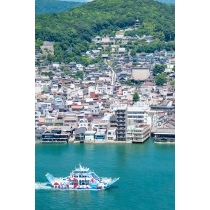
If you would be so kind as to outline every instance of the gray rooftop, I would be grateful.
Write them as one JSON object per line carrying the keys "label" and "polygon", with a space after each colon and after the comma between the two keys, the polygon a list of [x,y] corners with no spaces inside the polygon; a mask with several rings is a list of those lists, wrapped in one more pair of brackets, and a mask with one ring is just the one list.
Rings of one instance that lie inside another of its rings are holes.
{"label": "gray rooftop", "polygon": [[75,135],[78,134],[85,133],[86,129],[85,127],[81,127],[75,130]]}
{"label": "gray rooftop", "polygon": [[154,134],[175,134],[175,128],[157,128],[155,129],[154,130]]}

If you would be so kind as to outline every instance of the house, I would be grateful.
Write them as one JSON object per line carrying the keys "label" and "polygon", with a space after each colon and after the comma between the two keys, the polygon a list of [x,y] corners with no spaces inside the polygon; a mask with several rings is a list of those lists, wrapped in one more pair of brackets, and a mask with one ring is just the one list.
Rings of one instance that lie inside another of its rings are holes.
{"label": "house", "polygon": [[110,120],[110,128],[116,128],[117,126],[117,118],[114,114],[113,116],[111,116],[109,120]]}
{"label": "house", "polygon": [[118,48],[118,53],[120,54],[124,54],[126,51],[126,49],[124,48]]}
{"label": "house", "polygon": [[45,118],[43,116],[41,119],[41,116],[38,120],[38,121],[37,125],[40,126],[45,125]]}
{"label": "house", "polygon": [[115,37],[115,39],[122,39],[124,36],[124,34],[116,34]]}
{"label": "house", "polygon": [[94,117],[99,115],[100,109],[99,110],[99,105],[95,104],[95,105],[90,106],[92,116]]}
{"label": "house", "polygon": [[75,115],[76,116],[72,115],[66,115],[63,119],[63,125],[65,126],[69,126],[71,128],[77,128],[78,126],[78,117]]}
{"label": "house", "polygon": [[85,127],[81,127],[75,130],[75,141],[77,141],[84,142],[85,138],[86,127],[85,129]]}
{"label": "house", "polygon": [[60,65],[59,63],[53,63],[52,65],[53,69],[58,69]]}
{"label": "house", "polygon": [[103,54],[100,56],[104,59],[108,59],[109,57],[109,55],[107,54]]}
{"label": "house", "polygon": [[107,130],[107,140],[116,140],[116,128],[111,128]]}
{"label": "house", "polygon": [[56,119],[55,117],[54,124],[56,126],[63,126],[63,118],[61,118],[57,117]]}
{"label": "house", "polygon": [[128,79],[128,73],[125,71],[121,71],[123,72],[118,73],[118,79],[122,81],[122,80],[125,81]]}
{"label": "house", "polygon": [[85,141],[94,141],[95,137],[95,135],[96,131],[86,131],[85,134]]}
{"label": "house", "polygon": [[80,105],[72,105],[71,107],[72,111],[79,111],[83,110],[84,106]]}
{"label": "house", "polygon": [[95,135],[95,141],[105,141],[106,139],[106,131],[99,131],[101,132],[96,132]]}
{"label": "house", "polygon": [[97,44],[101,43],[102,39],[100,36],[97,36],[91,40]]}
{"label": "house", "polygon": [[70,68],[76,68],[76,62],[70,62],[69,65]]}
{"label": "house", "polygon": [[85,127],[87,131],[88,129],[88,120],[85,118],[81,119],[79,119],[78,124],[78,128],[83,127]]}
{"label": "house", "polygon": [[48,126],[53,126],[54,125],[55,117],[49,116],[45,118],[45,125]]}
{"label": "house", "polygon": [[111,41],[109,37],[103,37],[101,40],[101,44],[107,44],[107,45],[111,43]]}

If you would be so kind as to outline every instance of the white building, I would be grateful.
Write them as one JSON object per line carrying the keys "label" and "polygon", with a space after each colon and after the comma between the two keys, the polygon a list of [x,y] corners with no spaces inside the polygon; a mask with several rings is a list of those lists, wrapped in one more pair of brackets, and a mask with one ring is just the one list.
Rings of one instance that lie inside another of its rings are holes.
{"label": "white building", "polygon": [[51,88],[51,92],[53,93],[58,92],[59,89],[57,84],[53,84]]}
{"label": "white building", "polygon": [[127,107],[127,123],[130,125],[139,123],[137,124],[147,124],[147,116],[148,116],[147,112],[143,109],[141,108],[143,107],[135,106],[133,107]]}
{"label": "white building", "polygon": [[96,93],[101,94],[106,94],[107,92],[107,85],[102,85],[104,86],[96,86]]}
{"label": "white building", "polygon": [[52,64],[53,68],[54,68],[58,69],[60,65],[58,64],[60,63],[54,63]]}
{"label": "white building", "polygon": [[78,123],[78,128],[83,127],[85,127],[87,131],[88,129],[88,120],[84,118],[82,119],[80,119]]}
{"label": "white building", "polygon": [[116,140],[116,128],[111,128],[107,130],[107,140]]}
{"label": "white building", "polygon": [[95,135],[96,131],[86,131],[85,134],[85,141],[94,141],[95,137]]}

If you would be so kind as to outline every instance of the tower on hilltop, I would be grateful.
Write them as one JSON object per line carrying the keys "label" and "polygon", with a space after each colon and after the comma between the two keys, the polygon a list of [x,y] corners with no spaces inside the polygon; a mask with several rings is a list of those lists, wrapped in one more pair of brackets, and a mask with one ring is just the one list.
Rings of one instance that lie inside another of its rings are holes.
{"label": "tower on hilltop", "polygon": [[137,18],[134,25],[135,28],[138,28],[140,26],[140,22]]}

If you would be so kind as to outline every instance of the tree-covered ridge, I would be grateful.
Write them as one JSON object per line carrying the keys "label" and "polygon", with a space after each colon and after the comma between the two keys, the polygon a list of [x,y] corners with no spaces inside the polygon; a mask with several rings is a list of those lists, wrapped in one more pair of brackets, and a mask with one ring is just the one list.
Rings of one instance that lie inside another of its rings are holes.
{"label": "tree-covered ridge", "polygon": [[51,0],[35,0],[35,14],[42,14],[53,13],[57,13],[70,10],[70,9],[74,8],[83,4],[82,2],[78,2],[75,0],[75,2],[73,1],[69,1]]}
{"label": "tree-covered ridge", "polygon": [[[140,23],[140,27],[134,31],[128,32],[128,35],[133,35],[135,34],[141,36],[144,34],[151,35],[156,39],[164,43],[175,39],[175,6],[161,3],[153,0],[95,0],[73,9],[69,11],[55,14],[46,14],[36,15],[36,23],[35,28],[36,40],[44,40],[56,42],[55,47],[55,51],[56,57],[60,60],[68,54],[69,57],[73,57],[74,55],[78,55],[87,50],[92,38],[97,35],[109,35],[114,36],[116,31],[130,27],[133,27],[136,19],[139,19]],[[68,51],[71,46],[72,52]]]}

